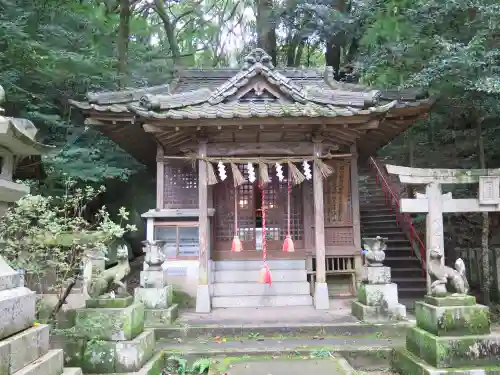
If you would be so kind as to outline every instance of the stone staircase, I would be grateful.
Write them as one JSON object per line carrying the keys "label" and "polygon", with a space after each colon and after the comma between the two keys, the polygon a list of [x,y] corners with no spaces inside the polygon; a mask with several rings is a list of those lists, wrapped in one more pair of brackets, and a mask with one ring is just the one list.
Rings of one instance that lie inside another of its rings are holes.
{"label": "stone staircase", "polygon": [[264,307],[287,306],[307,306],[312,305],[312,298],[310,294],[310,288],[307,277],[305,260],[271,260],[267,262],[270,269],[272,278],[272,285],[258,283],[262,261],[246,260],[248,261],[214,261],[214,282],[212,286],[212,308],[242,307]]}
{"label": "stone staircase", "polygon": [[425,278],[422,273],[420,261],[412,251],[412,244],[402,229],[398,224],[396,216],[394,212],[386,202],[384,192],[376,180],[374,172],[367,169],[360,169],[359,187],[360,189],[360,210],[361,232],[361,237],[374,237],[378,235],[384,237],[388,238],[385,265],[391,267],[391,271],[392,281],[398,284],[399,296],[403,303],[422,298],[426,291],[426,283]]}

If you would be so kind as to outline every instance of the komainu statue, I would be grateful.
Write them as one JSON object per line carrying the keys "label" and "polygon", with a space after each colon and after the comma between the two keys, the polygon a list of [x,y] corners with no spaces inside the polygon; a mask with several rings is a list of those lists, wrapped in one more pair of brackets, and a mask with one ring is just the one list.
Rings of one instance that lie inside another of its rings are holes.
{"label": "komainu statue", "polygon": [[385,259],[385,251],[387,248],[387,243],[386,245],[387,238],[383,238],[380,236],[373,238],[363,238],[364,246],[364,252],[365,258],[367,262],[367,266],[372,267],[378,267],[383,266],[383,262]]}
{"label": "komainu statue", "polygon": [[455,263],[455,269],[446,266],[441,263],[441,259],[443,258],[444,254],[443,250],[438,247],[430,248],[428,271],[431,279],[431,295],[436,296],[444,296],[448,294],[447,284],[453,288],[454,294],[464,295],[468,293],[469,289],[469,285],[466,276],[466,272],[465,265],[462,259],[458,258]]}
{"label": "komainu statue", "polygon": [[90,297],[95,298],[103,296],[107,294],[112,298],[116,295],[111,290],[117,285],[121,290],[121,294],[126,294],[126,286],[123,280],[130,272],[129,258],[129,253],[126,245],[117,247],[117,258],[118,264],[108,269],[101,272],[96,272],[93,270],[92,259],[97,260],[108,260],[104,256],[88,255],[83,271],[84,287]]}

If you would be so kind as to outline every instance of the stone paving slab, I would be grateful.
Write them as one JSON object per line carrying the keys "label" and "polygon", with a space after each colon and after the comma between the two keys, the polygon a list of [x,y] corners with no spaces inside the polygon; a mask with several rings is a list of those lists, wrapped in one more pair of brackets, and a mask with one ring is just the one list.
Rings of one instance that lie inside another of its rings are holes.
{"label": "stone paving slab", "polygon": [[301,360],[283,359],[256,361],[243,362],[233,365],[228,373],[231,375],[301,375],[307,374],[324,375],[349,375],[354,374],[354,370],[347,364],[345,360],[338,359],[333,359],[307,360]]}
{"label": "stone paving slab", "polygon": [[353,338],[339,337],[337,338],[311,339],[288,339],[284,340],[266,339],[264,340],[218,341],[157,342],[156,346],[156,350],[169,350],[186,354],[200,353],[206,356],[213,356],[221,354],[232,354],[237,355],[242,353],[248,355],[259,355],[267,353],[282,353],[291,352],[308,353],[319,348],[326,348],[332,352],[342,352],[352,350],[359,351],[361,347],[365,350],[385,349],[404,345],[404,338],[394,339],[372,338]]}
{"label": "stone paving slab", "polygon": [[330,310],[317,310],[312,306],[293,306],[252,308],[248,307],[234,308],[223,308],[213,309],[209,314],[198,314],[194,309],[182,310],[177,321],[178,324],[197,325],[205,325],[214,324],[223,325],[246,324],[255,324],[253,325],[275,323],[283,324],[318,323],[346,323],[358,321],[351,315],[351,305],[353,298],[340,299],[330,300]]}

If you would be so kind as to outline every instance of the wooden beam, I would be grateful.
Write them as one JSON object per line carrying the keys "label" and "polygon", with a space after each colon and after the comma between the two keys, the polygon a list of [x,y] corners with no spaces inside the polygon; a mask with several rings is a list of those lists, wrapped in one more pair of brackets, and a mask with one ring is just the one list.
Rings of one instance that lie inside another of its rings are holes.
{"label": "wooden beam", "polygon": [[[207,143],[207,156],[226,156],[249,155],[309,155],[313,153],[314,145],[310,142],[219,142],[215,143]],[[325,142],[324,148],[335,151],[339,149],[339,145],[335,143]],[[192,150],[196,147],[192,142],[183,146],[182,149],[187,151]]]}
{"label": "wooden beam", "polygon": [[[478,199],[470,198],[472,199],[448,199],[442,201],[442,209],[443,213],[456,213],[479,212],[500,212],[500,207],[498,204],[484,205],[479,203]],[[400,200],[401,212],[410,213],[427,213],[429,209],[429,202],[427,198],[411,199],[405,198]]]}

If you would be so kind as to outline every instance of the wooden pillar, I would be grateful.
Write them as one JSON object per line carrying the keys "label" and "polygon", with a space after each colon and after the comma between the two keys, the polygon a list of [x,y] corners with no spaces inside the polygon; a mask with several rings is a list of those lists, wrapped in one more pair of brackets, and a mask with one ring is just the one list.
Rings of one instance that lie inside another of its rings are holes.
{"label": "wooden pillar", "polygon": [[[426,195],[428,202],[428,212],[426,218],[426,270],[427,271],[430,259],[430,250],[437,247],[444,250],[443,216],[442,197],[441,186],[439,182],[431,182],[426,187]],[[427,291],[429,295],[430,293],[431,280],[428,271],[426,273],[427,281]],[[441,261],[444,263],[444,256]]]}
{"label": "wooden pillar", "polygon": [[157,150],[157,161],[156,184],[156,209],[164,209],[164,183],[165,177],[164,158],[163,160],[164,152],[163,147],[158,143]]}
{"label": "wooden pillar", "polygon": [[361,248],[362,248],[361,240],[360,223],[359,193],[358,157],[356,144],[352,144],[350,151],[352,155],[350,168],[351,190],[352,221],[353,226],[354,246],[360,252],[355,257],[356,280],[357,284],[361,281],[362,273]]}
{"label": "wooden pillar", "polygon": [[[208,238],[209,234],[208,217],[208,195],[207,172],[207,166],[205,161],[200,159],[198,162],[199,178],[198,182],[199,192],[199,245],[200,249],[199,254],[199,279],[197,291],[196,306],[196,312],[203,313],[211,312],[209,287],[208,282]],[[205,158],[207,154],[207,141],[200,141],[198,154],[200,158]]]}
{"label": "wooden pillar", "polygon": [[[323,194],[323,176],[316,163],[314,163],[313,180],[314,221],[315,231],[314,237],[315,239],[316,265],[316,284],[314,290],[314,302],[316,309],[328,309],[329,305],[328,288],[327,288],[325,271],[326,271],[325,259],[326,253],[325,245],[324,214],[324,210],[323,203],[324,199]],[[322,146],[321,141],[314,140],[314,151],[313,156],[318,159],[322,153]]]}

